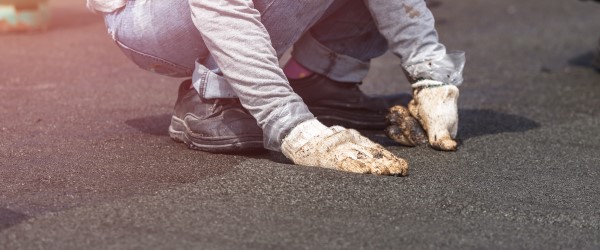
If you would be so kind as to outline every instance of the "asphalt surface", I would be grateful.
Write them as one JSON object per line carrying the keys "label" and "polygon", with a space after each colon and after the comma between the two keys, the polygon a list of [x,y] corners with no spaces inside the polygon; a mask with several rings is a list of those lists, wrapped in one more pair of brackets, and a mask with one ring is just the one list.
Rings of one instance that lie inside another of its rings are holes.
{"label": "asphalt surface", "polygon": [[[459,136],[462,144],[456,153],[439,152],[427,147],[409,148],[397,146],[377,131],[368,135],[411,163],[409,178],[360,175],[293,165],[280,154],[272,152],[250,155],[217,155],[190,150],[168,138],[167,130],[179,80],[155,75],[135,68],[111,42],[100,18],[86,11],[82,0],[52,0],[53,21],[48,32],[0,35],[0,249],[316,249],[425,249],[429,248],[458,249],[482,248],[515,249],[600,249],[600,74],[588,65],[600,34],[600,3],[556,0],[521,1],[517,0],[496,1],[488,0],[443,1],[434,9],[441,38],[448,48],[467,50],[466,82],[461,86]],[[372,73],[362,88],[371,94],[382,94],[408,90],[397,59],[388,54],[373,63]]]}

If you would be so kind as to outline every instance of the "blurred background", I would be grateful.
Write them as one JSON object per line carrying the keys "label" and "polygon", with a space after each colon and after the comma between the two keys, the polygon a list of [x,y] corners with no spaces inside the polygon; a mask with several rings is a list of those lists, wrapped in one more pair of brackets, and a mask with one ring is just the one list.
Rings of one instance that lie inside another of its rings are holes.
{"label": "blurred background", "polygon": [[50,13],[47,0],[0,0],[0,32],[7,32],[30,31],[43,30],[47,28],[49,23]]}

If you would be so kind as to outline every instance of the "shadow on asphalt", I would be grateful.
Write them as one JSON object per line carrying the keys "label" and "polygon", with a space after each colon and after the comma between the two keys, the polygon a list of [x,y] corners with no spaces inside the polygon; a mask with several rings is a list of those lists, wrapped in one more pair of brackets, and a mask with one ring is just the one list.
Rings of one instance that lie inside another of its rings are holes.
{"label": "shadow on asphalt", "polygon": [[168,128],[170,124],[171,114],[164,114],[160,115],[149,116],[132,119],[125,121],[126,124],[138,130],[143,133],[158,136],[168,136]]}
{"label": "shadow on asphalt", "polygon": [[[530,119],[516,115],[504,113],[486,109],[459,109],[459,130],[457,135],[459,143],[465,140],[472,138],[486,135],[490,135],[502,133],[519,132],[523,132],[534,129],[539,128],[540,124]],[[372,140],[386,147],[391,146],[398,146],[398,144],[389,138],[381,131],[375,131],[361,130],[361,132]]]}
{"label": "shadow on asphalt", "polygon": [[569,65],[579,67],[590,68],[594,69],[592,62],[593,62],[594,58],[594,52],[590,51],[585,53],[584,53],[570,59],[568,62]]}
{"label": "shadow on asphalt", "polygon": [[253,154],[246,154],[247,157],[255,159],[264,159],[269,160],[276,163],[283,164],[294,164],[291,160],[287,159],[283,154],[283,153],[272,151],[268,151],[266,150],[261,153]]}
{"label": "shadow on asphalt", "polygon": [[511,132],[522,132],[534,129],[539,128],[540,124],[530,119],[518,115],[508,114],[492,110],[484,109],[461,109],[459,112],[459,128],[458,135],[459,139],[464,140],[485,135],[488,135]]}
{"label": "shadow on asphalt", "polygon": [[[459,116],[460,126],[459,124],[458,139],[461,141],[480,136],[514,132],[523,132],[534,129],[539,128],[540,124],[530,119],[521,116],[485,109],[459,109]],[[171,114],[157,115],[137,118],[125,121],[125,123],[143,133],[158,136],[168,136],[168,127],[170,123]],[[288,164],[293,164],[280,153],[267,151],[251,152],[243,155],[251,158],[266,159],[279,163]],[[373,131],[361,130],[361,132],[372,140],[384,146],[398,146],[395,142],[385,136],[383,131]]]}
{"label": "shadow on asphalt", "polygon": [[2,231],[12,226],[16,225],[25,220],[29,219],[30,217],[24,214],[19,213],[5,208],[0,208],[0,231]]}

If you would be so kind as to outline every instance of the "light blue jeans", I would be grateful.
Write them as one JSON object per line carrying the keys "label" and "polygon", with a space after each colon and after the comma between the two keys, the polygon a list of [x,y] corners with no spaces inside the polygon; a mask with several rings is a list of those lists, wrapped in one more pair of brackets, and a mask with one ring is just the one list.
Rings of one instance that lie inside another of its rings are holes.
{"label": "light blue jeans", "polygon": [[[292,91],[276,61],[285,51],[294,46],[292,55],[296,61],[315,72],[341,82],[360,82],[367,74],[370,59],[386,53],[389,43],[393,52],[399,56],[411,79],[423,78],[434,79],[440,74],[434,74],[431,66],[441,65],[448,71],[457,71],[454,64],[448,65],[445,47],[438,42],[432,16],[422,0],[253,0],[173,0],[169,1],[130,0],[124,8],[104,15],[108,32],[127,56],[141,68],[164,75],[179,77],[192,77],[194,87],[203,98],[238,98],[256,119],[264,132],[266,149],[279,151],[281,141],[296,125],[313,117],[299,96]],[[256,30],[243,29],[253,22],[261,22]],[[268,41],[270,46],[260,45],[264,41]],[[416,66],[421,71],[413,73]]]}

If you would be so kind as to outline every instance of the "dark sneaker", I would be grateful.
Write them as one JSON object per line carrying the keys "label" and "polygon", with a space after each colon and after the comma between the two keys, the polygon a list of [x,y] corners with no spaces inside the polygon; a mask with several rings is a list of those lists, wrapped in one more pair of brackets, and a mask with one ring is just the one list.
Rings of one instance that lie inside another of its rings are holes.
{"label": "dark sneaker", "polygon": [[318,120],[328,126],[339,125],[349,128],[360,129],[382,129],[386,128],[386,122],[385,118],[390,107],[398,104],[402,104],[406,105],[411,98],[409,94],[383,97],[370,97],[364,94],[359,88],[359,83],[352,83],[338,82],[317,74],[314,74],[306,78],[289,80],[294,91],[301,96],[311,112],[316,116]]}
{"label": "dark sneaker", "polygon": [[263,138],[262,131],[253,117],[241,105],[238,99],[221,99],[209,100],[201,99],[194,88],[190,88],[191,84],[191,80],[185,80],[180,86],[177,100],[175,106],[175,113],[172,117],[171,124],[169,130],[170,137],[176,141],[184,143],[193,149],[217,153],[233,153],[263,150]]}

